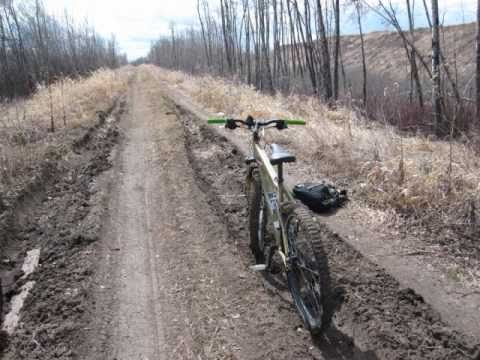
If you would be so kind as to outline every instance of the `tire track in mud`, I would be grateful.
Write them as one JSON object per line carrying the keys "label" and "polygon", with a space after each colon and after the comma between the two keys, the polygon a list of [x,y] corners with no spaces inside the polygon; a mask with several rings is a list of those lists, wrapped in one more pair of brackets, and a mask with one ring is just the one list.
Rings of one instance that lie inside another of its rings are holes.
{"label": "tire track in mud", "polygon": [[[97,291],[96,303],[91,316],[99,320],[92,323],[91,336],[86,346],[84,359],[102,359],[163,358],[184,360],[213,359],[276,359],[324,359],[313,345],[306,332],[297,330],[300,320],[290,308],[265,292],[257,274],[248,273],[235,252],[236,248],[228,243],[229,236],[223,215],[217,214],[209,197],[200,186],[188,158],[183,127],[179,119],[162,97],[159,89],[146,73],[140,73],[132,90],[130,111],[122,126],[125,130],[126,146],[119,150],[118,162],[114,168],[115,177],[119,179],[111,194],[110,216],[100,242],[102,248],[97,256],[99,268],[95,277],[104,288]],[[151,327],[158,329],[162,336],[158,343],[142,346],[142,332],[147,339],[152,336]],[[143,229],[139,227],[146,215],[150,220]],[[123,187],[126,181],[132,187],[131,191]],[[155,304],[154,310],[147,304]],[[113,255],[111,247],[117,248]]]}
{"label": "tire track in mud", "polygon": [[101,119],[93,127],[75,129],[65,134],[64,143],[52,149],[42,168],[48,168],[48,172],[36,174],[35,185],[27,188],[12,211],[11,230],[12,237],[7,244],[7,254],[15,269],[22,265],[25,253],[32,248],[41,249],[39,268],[27,277],[17,276],[5,295],[8,300],[15,295],[26,281],[35,281],[35,285],[26,300],[20,315],[20,323],[10,338],[2,358],[9,359],[71,359],[77,356],[76,349],[84,338],[81,329],[87,326],[82,316],[88,311],[88,291],[93,267],[92,248],[98,238],[107,194],[99,184],[100,176],[111,167],[110,156],[119,136],[117,122],[124,110],[125,103],[122,99],[107,111],[108,119]]}
{"label": "tire track in mud", "polygon": [[[233,252],[238,255],[238,259],[246,268],[253,263],[248,244],[247,200],[244,194],[243,181],[245,177],[245,166],[240,151],[225,138],[209,128],[198,124],[197,119],[177,106],[178,117],[184,123],[185,143],[190,163],[196,174],[195,178],[199,186],[207,195],[210,206],[216,210],[218,217],[224,221],[228,230]],[[294,307],[284,279],[266,275],[263,279],[263,287],[271,296],[270,301],[277,307],[290,313],[290,317],[297,319],[294,325],[297,330],[294,341],[308,347],[315,347],[319,353],[321,359],[333,360],[337,359],[368,360],[378,359],[374,353],[369,350],[364,351],[355,344],[351,337],[340,331],[335,327],[330,327],[324,335],[313,340],[303,327]],[[283,337],[292,336],[292,333],[278,332],[280,345]],[[282,318],[282,312],[278,312],[279,322],[286,321]],[[271,358],[277,360],[278,355]]]}
{"label": "tire track in mud", "polygon": [[[325,251],[329,261],[332,280],[331,296],[327,303],[335,306],[331,325],[320,338],[312,341],[326,359],[478,359],[479,355],[478,346],[470,337],[454,331],[442,322],[438,313],[411,289],[401,288],[398,282],[379,267],[366,259],[337,235],[323,228]],[[210,204],[224,220],[227,226],[232,243],[244,264],[248,265],[251,261],[248,245],[246,199],[243,195],[243,181],[245,174],[242,153],[223,136],[214,130],[201,123],[199,119],[183,108],[176,106],[178,116],[184,124],[185,142],[190,163],[195,172],[199,187],[207,194]],[[273,296],[280,296],[276,301],[281,302],[291,311],[295,311],[284,289],[275,289],[265,279],[265,287],[271,290]]]}

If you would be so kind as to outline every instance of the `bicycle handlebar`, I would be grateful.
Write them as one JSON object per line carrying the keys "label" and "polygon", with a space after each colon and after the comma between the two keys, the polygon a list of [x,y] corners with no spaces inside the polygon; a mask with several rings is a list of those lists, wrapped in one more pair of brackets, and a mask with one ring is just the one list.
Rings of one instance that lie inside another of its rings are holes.
{"label": "bicycle handlebar", "polygon": [[253,119],[250,121],[246,120],[223,118],[212,118],[208,119],[207,123],[212,125],[215,124],[225,124],[225,126],[231,129],[234,129],[239,126],[236,124],[242,124],[247,126],[250,128],[256,125],[259,127],[265,127],[272,124],[276,124],[279,130],[287,128],[287,125],[306,125],[305,120],[299,119],[283,119],[263,121],[254,121]]}
{"label": "bicycle handlebar", "polygon": [[208,119],[207,122],[209,124],[225,124],[227,119],[221,118],[210,118],[212,119]]}

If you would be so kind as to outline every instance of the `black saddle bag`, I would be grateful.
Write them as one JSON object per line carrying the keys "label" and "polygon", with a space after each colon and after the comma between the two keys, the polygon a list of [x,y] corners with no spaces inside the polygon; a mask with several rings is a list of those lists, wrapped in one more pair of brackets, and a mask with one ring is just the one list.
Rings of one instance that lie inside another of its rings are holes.
{"label": "black saddle bag", "polygon": [[305,183],[296,185],[293,190],[294,196],[313,211],[319,213],[327,212],[340,207],[348,200],[346,190],[339,191],[332,185],[324,181],[317,183]]}

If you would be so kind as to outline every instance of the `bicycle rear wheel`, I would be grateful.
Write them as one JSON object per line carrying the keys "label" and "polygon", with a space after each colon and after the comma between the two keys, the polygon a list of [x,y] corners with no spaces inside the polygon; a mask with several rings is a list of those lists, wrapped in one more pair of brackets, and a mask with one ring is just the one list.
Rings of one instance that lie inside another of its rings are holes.
{"label": "bicycle rear wheel", "polygon": [[318,225],[307,211],[301,208],[297,208],[288,219],[286,224],[289,247],[289,255],[290,262],[287,277],[288,286],[296,307],[306,326],[312,334],[318,334],[321,330],[323,313],[321,279],[321,245],[320,230]]}

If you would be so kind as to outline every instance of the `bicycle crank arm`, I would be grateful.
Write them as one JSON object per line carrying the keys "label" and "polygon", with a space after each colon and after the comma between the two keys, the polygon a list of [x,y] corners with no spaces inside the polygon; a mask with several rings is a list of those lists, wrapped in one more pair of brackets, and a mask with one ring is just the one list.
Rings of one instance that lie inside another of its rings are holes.
{"label": "bicycle crank arm", "polygon": [[279,250],[277,250],[277,252],[280,256],[281,258],[285,269],[288,269],[288,264],[286,255],[281,251]]}
{"label": "bicycle crank arm", "polygon": [[266,260],[266,264],[258,264],[250,266],[249,269],[253,271],[267,271],[265,270],[271,271],[272,267],[272,260],[274,255],[277,254],[280,256],[284,270],[288,270],[287,263],[287,259],[284,253],[277,249],[272,249],[272,251],[269,251],[269,254]]}

